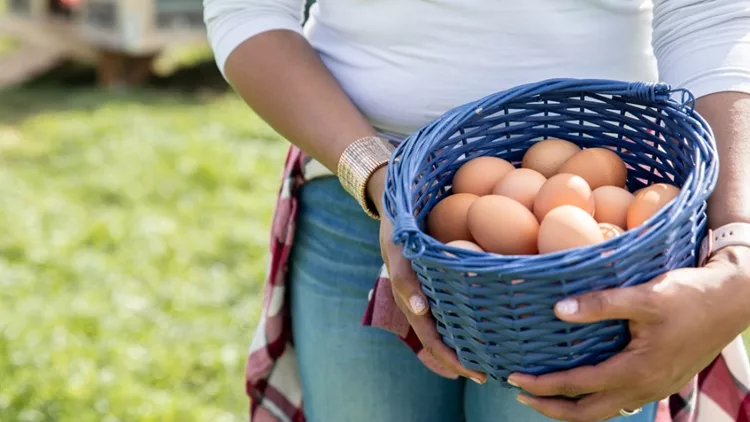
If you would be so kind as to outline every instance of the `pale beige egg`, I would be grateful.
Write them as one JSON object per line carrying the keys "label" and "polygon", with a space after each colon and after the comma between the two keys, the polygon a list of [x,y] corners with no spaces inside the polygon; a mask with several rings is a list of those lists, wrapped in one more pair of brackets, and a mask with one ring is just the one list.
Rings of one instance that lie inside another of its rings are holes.
{"label": "pale beige egg", "polygon": [[630,229],[641,225],[659,211],[671,201],[679,195],[680,189],[672,185],[664,183],[658,183],[647,187],[640,190],[631,204],[628,210],[627,217],[627,228]]}
{"label": "pale beige egg", "polygon": [[452,191],[455,193],[468,193],[480,196],[491,194],[494,188],[501,178],[516,168],[510,162],[496,157],[486,156],[472,159],[468,161],[459,168],[454,176],[452,183]]}
{"label": "pale beige egg", "polygon": [[497,195],[487,195],[476,200],[469,209],[468,219],[469,229],[477,244],[486,251],[506,255],[522,255],[535,254],[537,250],[537,238],[539,223],[531,211],[518,202],[509,198]]}
{"label": "pale beige egg", "polygon": [[572,156],[581,151],[581,148],[571,142],[559,139],[547,139],[536,143],[527,150],[523,157],[521,166],[524,168],[535,170],[547,178],[554,176],[562,165]]}
{"label": "pale beige egg", "polygon": [[551,253],[596,244],[604,241],[604,236],[598,224],[590,214],[578,207],[570,205],[564,205],[551,210],[546,216],[539,227],[538,242],[538,249],[540,254]]}
{"label": "pale beige egg", "polygon": [[595,212],[595,202],[592,191],[586,181],[581,177],[576,175],[563,173],[555,175],[547,180],[538,192],[532,210],[540,223],[549,211],[563,205],[571,205],[576,206],[586,211],[593,216]]}
{"label": "pale beige egg", "polygon": [[623,229],[617,225],[612,224],[608,223],[599,223],[599,227],[604,237],[604,240],[608,240],[619,236],[625,233]]}
{"label": "pale beige egg", "polygon": [[620,187],[624,187],[627,179],[627,170],[624,162],[615,152],[605,148],[589,148],[581,151],[570,158],[559,168],[558,172],[575,174],[583,177],[592,189],[607,185]]}
{"label": "pale beige egg", "polygon": [[450,195],[444,198],[434,206],[427,218],[427,225],[428,233],[440,242],[445,243],[457,240],[464,240],[471,241],[472,239],[468,226],[468,210],[472,203],[478,198],[476,195],[463,193]]}
{"label": "pale beige egg", "polygon": [[595,203],[595,212],[594,216],[597,222],[614,224],[622,228],[627,227],[627,218],[628,210],[635,196],[623,188],[606,185],[593,190],[593,195]]}
{"label": "pale beige egg", "polygon": [[515,200],[525,206],[530,210],[533,210],[533,206],[538,192],[547,180],[541,173],[530,169],[523,168],[513,170],[503,177],[494,188],[493,194],[507,197]]}
{"label": "pale beige egg", "polygon": [[475,243],[469,241],[463,240],[452,241],[447,243],[446,245],[462,249],[478,252],[485,252],[480,246]]}

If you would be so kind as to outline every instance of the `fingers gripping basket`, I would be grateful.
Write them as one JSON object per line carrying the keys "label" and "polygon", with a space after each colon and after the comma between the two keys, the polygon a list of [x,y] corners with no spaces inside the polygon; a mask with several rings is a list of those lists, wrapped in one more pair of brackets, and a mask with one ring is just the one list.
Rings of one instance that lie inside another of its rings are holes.
{"label": "fingers gripping basket", "polygon": [[[716,184],[718,166],[712,132],[704,120],[693,110],[693,96],[682,90],[682,101],[671,99],[674,93],[667,84],[626,83],[614,81],[561,79],[520,86],[453,109],[407,138],[394,152],[389,166],[385,197],[387,214],[394,226],[394,241],[404,246],[404,254],[412,262],[445,343],[454,349],[463,365],[504,381],[511,372],[540,374],[601,362],[624,348],[629,341],[626,321],[573,324],[560,321],[553,313],[553,305],[563,298],[597,290],[637,285],[669,270],[696,265],[696,253],[706,227],[706,200]],[[507,256],[456,249],[446,246],[425,233],[426,217],[434,205],[449,192],[453,175],[466,160],[487,155],[502,157],[518,166],[525,151],[537,141],[547,138],[561,138],[585,147],[607,147],[615,150],[628,165],[628,187],[633,191],[651,183],[666,182],[682,188],[679,196],[643,225],[605,243],[545,255]]]}

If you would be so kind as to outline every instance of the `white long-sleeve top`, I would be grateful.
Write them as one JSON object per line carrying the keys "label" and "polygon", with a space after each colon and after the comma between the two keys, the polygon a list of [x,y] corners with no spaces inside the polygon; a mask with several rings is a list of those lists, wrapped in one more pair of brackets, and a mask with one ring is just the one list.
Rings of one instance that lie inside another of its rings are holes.
{"label": "white long-sleeve top", "polygon": [[296,31],[304,35],[357,106],[377,128],[399,133],[410,133],[455,106],[519,84],[560,77],[602,78],[632,81],[663,81],[690,89],[697,97],[720,91],[750,92],[750,0],[558,0],[319,0],[310,13],[310,19],[302,26],[304,0],[204,0],[204,14],[210,42],[219,67],[223,73],[226,60],[239,44],[260,33],[276,29]]}

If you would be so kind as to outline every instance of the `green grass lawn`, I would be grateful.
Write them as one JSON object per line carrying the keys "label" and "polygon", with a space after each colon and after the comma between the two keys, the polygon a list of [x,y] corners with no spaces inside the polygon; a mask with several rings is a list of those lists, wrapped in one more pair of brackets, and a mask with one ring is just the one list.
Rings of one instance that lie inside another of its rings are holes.
{"label": "green grass lawn", "polygon": [[198,97],[160,92],[111,93],[41,89],[25,89],[0,95],[0,246],[0,421],[229,421],[246,419],[243,377],[245,355],[259,311],[261,286],[266,263],[267,233],[286,144],[231,94]]}

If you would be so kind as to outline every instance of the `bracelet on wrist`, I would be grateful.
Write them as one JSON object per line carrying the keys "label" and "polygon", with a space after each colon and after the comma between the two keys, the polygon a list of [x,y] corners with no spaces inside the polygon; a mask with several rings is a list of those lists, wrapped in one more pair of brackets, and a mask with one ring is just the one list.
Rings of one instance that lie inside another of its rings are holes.
{"label": "bracelet on wrist", "polygon": [[393,147],[387,140],[374,136],[368,136],[357,140],[348,146],[342,154],[337,165],[337,174],[342,186],[360,205],[366,214],[375,220],[380,218],[373,203],[367,196],[367,184],[374,173],[388,164]]}

